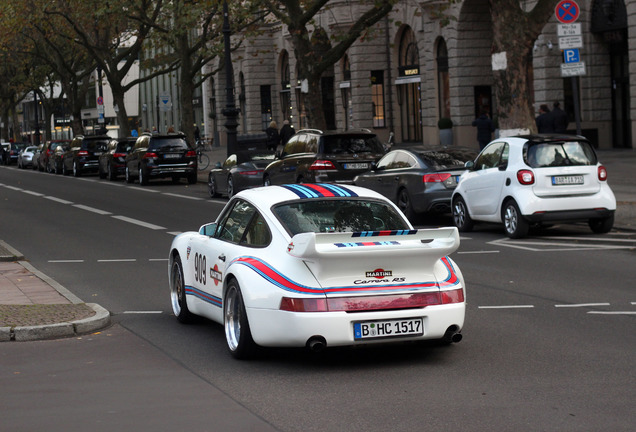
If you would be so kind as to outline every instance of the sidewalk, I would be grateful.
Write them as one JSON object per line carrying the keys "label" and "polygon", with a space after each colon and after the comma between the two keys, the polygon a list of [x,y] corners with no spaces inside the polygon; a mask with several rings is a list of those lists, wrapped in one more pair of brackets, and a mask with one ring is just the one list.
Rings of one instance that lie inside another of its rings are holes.
{"label": "sidewalk", "polygon": [[[110,313],[97,304],[85,303],[56,282],[34,268],[19,252],[0,239],[0,341],[25,341],[66,337],[94,332],[110,325]],[[608,169],[609,183],[615,193],[617,201],[614,229],[631,231],[636,230],[636,150],[630,149],[598,150],[599,159]],[[223,162],[226,158],[226,147],[214,147],[206,152],[210,158],[210,170],[218,162]],[[199,182],[207,183],[208,170],[199,173]]]}
{"label": "sidewalk", "polygon": [[86,304],[59,284],[37,270],[25,260],[21,254],[0,239],[0,341],[26,341],[66,337],[93,332],[110,325],[110,313],[97,304]]}

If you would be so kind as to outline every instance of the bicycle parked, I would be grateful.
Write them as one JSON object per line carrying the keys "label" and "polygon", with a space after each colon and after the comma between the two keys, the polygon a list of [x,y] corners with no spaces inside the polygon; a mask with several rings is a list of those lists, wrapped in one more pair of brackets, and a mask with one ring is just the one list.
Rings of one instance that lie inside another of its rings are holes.
{"label": "bicycle parked", "polygon": [[195,149],[197,156],[198,166],[198,170],[201,171],[205,170],[209,167],[210,161],[209,156],[204,153],[205,147],[203,143],[199,140],[197,140]]}

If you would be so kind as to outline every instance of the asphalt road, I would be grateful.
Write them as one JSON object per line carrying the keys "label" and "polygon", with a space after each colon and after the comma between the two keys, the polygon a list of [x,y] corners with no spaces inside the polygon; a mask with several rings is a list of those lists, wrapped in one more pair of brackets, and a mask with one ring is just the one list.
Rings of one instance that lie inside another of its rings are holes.
{"label": "asphalt road", "polygon": [[[480,226],[475,232],[463,236],[460,250],[453,255],[468,283],[468,309],[463,342],[443,348],[432,344],[328,350],[317,355],[300,350],[266,350],[257,361],[235,362],[226,351],[221,326],[209,323],[187,326],[178,324],[170,310],[167,280],[167,253],[173,235],[214,220],[226,200],[209,200],[204,183],[191,186],[158,181],[144,187],[100,180],[95,176],[73,178],[0,167],[0,237],[23,253],[33,265],[87,302],[96,302],[113,313],[114,327],[91,337],[59,341],[0,345],[0,356],[6,373],[33,374],[33,388],[19,389],[20,397],[0,406],[0,415],[13,430],[38,430],[45,417],[61,419],[59,430],[91,425],[95,431],[136,425],[139,430],[247,430],[246,424],[227,424],[227,417],[237,406],[249,413],[262,430],[303,431],[521,430],[526,431],[632,431],[635,424],[636,374],[632,363],[636,352],[635,233],[614,232],[605,236],[593,235],[585,225],[556,226],[519,241],[507,240],[498,227]],[[78,357],[78,372],[86,386],[69,381],[50,388],[40,383],[55,374],[72,375],[73,366],[62,367],[64,355]],[[96,345],[104,356],[82,357]],[[0,397],[10,399],[11,389],[2,385]],[[219,395],[229,396],[236,406],[220,401]],[[442,218],[429,224],[449,223]],[[97,366],[86,371],[88,362]]]}

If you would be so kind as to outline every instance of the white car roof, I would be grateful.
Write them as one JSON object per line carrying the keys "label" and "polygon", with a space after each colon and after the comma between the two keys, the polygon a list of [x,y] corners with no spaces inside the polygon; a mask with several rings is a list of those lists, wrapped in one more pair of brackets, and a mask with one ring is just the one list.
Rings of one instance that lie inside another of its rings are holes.
{"label": "white car roof", "polygon": [[248,189],[240,192],[235,196],[244,198],[265,208],[269,208],[274,205],[279,203],[297,199],[302,199],[336,197],[358,197],[378,199],[388,203],[388,200],[383,196],[371,190],[357,186],[321,183],[317,184],[291,184],[276,186],[270,186]]}

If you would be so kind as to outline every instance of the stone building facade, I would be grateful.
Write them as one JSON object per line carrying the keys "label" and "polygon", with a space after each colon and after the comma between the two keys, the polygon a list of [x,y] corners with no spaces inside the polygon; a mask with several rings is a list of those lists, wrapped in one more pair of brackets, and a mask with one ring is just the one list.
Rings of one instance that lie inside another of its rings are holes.
{"label": "stone building facade", "polygon": [[[497,112],[492,85],[492,27],[488,0],[465,0],[452,6],[453,21],[443,27],[431,20],[418,2],[400,1],[388,17],[375,25],[370,36],[356,42],[342,59],[321,80],[328,126],[338,129],[366,128],[374,131],[385,141],[393,131],[396,143],[440,144],[438,120],[449,117],[452,121],[452,144],[477,147],[476,134],[471,124],[482,107]],[[570,117],[569,131],[577,132],[575,109],[578,105],[581,132],[600,148],[632,148],[636,129],[636,80],[630,80],[630,71],[636,70],[636,0],[578,0],[583,44],[580,55],[586,66],[586,74],[576,78],[576,87],[572,85],[573,78],[563,78],[561,72],[563,57],[559,47],[558,20],[554,15],[545,26],[533,49],[534,107],[559,101]],[[294,53],[286,27],[271,22],[261,36],[253,40],[245,41],[240,51],[233,53],[234,87],[236,103],[241,109],[238,134],[262,133],[272,119],[280,125],[286,118],[297,128],[313,127],[303,107],[304,87],[298,76]],[[224,140],[224,120],[221,112],[226,103],[225,76],[221,72],[203,88],[202,103],[197,117],[206,136]],[[347,26],[359,12],[353,2],[336,0],[329,3],[330,9],[316,18],[316,24],[328,29],[335,25]]]}

